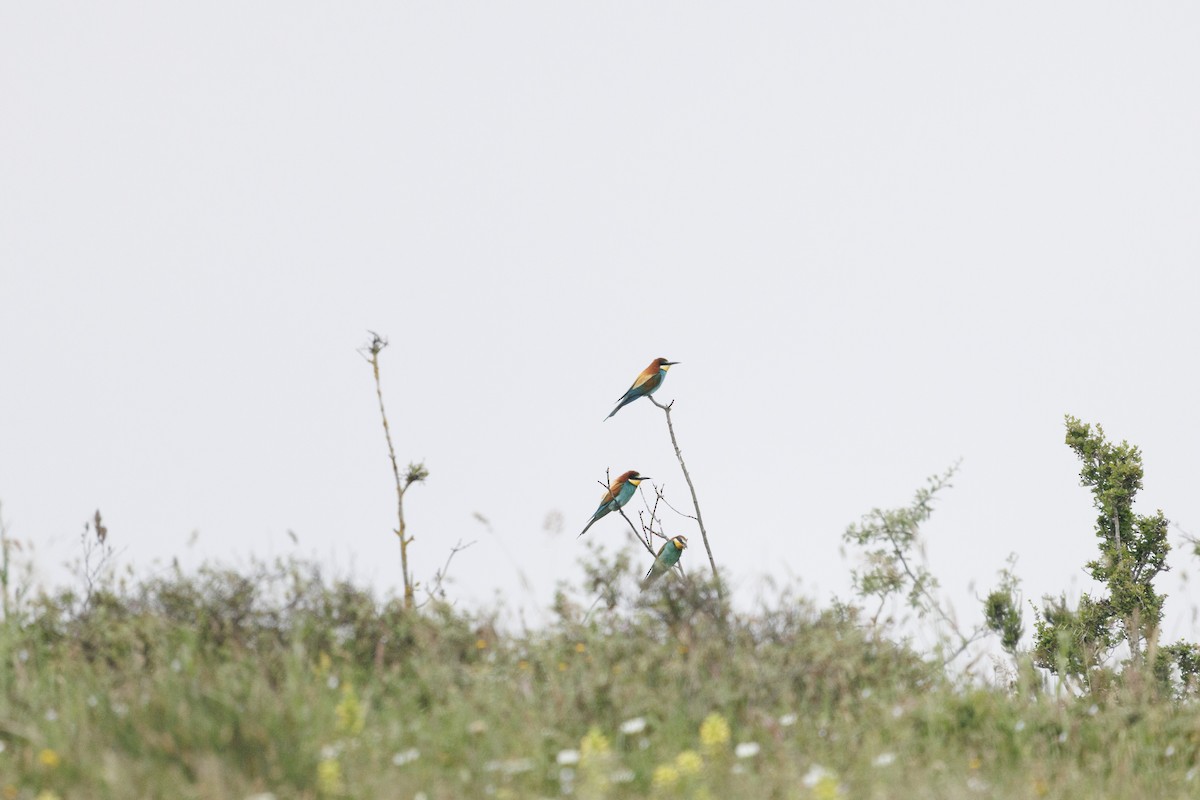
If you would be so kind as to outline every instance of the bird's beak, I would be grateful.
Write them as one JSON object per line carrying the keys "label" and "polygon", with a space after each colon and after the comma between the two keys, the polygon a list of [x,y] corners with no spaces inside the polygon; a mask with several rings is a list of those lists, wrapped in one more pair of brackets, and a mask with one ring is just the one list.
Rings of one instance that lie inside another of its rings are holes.
{"label": "bird's beak", "polygon": [[665,364],[663,365],[675,365],[680,363],[682,362],[674,361],[668,361],[663,363]]}

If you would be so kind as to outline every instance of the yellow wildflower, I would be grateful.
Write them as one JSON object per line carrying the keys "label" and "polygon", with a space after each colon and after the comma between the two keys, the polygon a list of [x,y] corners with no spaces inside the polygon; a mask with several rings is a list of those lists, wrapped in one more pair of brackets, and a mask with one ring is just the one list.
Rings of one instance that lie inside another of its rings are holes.
{"label": "yellow wildflower", "polygon": [[841,792],[840,786],[835,776],[831,775],[825,775],[818,780],[813,788],[813,793],[816,800],[842,800],[843,796]]}
{"label": "yellow wildflower", "polygon": [[57,767],[61,763],[61,759],[57,752],[52,749],[46,748],[40,751],[38,755],[38,760],[41,765],[49,769]]}
{"label": "yellow wildflower", "polygon": [[365,722],[362,706],[352,685],[348,683],[342,687],[342,698],[335,708],[336,722],[336,729],[339,733],[357,735],[362,732]]}
{"label": "yellow wildflower", "polygon": [[332,659],[326,651],[320,651],[317,661],[313,668],[314,674],[319,677],[325,677],[330,671],[332,664]]}
{"label": "yellow wildflower", "polygon": [[669,789],[675,786],[679,781],[681,776],[678,770],[672,765],[660,765],[654,771],[652,778],[652,785],[658,789]]}
{"label": "yellow wildflower", "polygon": [[487,648],[488,644],[486,640],[481,638],[476,641],[475,645],[477,650],[483,650]]}
{"label": "yellow wildflower", "polygon": [[712,713],[700,725],[700,740],[703,747],[710,752],[722,749],[727,745],[731,737],[731,730],[729,724],[720,714]]}
{"label": "yellow wildflower", "polygon": [[342,792],[342,777],[340,764],[335,758],[326,758],[319,762],[317,770],[317,786],[320,793],[326,795],[334,795]]}
{"label": "yellow wildflower", "polygon": [[610,745],[607,739],[598,728],[594,727],[582,738],[580,746],[580,760],[583,765],[590,760],[595,760],[606,755],[610,752]]}
{"label": "yellow wildflower", "polygon": [[701,769],[703,765],[702,757],[694,750],[687,750],[682,752],[676,757],[675,766],[682,775],[688,776],[697,774]]}

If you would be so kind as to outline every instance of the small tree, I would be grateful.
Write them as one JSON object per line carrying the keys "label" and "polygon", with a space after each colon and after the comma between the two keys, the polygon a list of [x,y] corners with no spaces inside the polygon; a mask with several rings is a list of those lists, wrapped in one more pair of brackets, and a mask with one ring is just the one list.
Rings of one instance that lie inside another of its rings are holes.
{"label": "small tree", "polygon": [[1067,414],[1065,441],[1081,460],[1080,482],[1091,490],[1099,515],[1095,526],[1101,556],[1085,565],[1092,578],[1107,587],[1107,594],[1096,598],[1085,592],[1074,612],[1068,608],[1065,598],[1045,599],[1046,605],[1036,620],[1035,663],[1053,672],[1087,680],[1091,670],[1101,664],[1118,644],[1125,642],[1129,649],[1131,665],[1144,666],[1147,649],[1154,646],[1165,598],[1154,589],[1153,579],[1168,568],[1165,558],[1170,548],[1167,537],[1169,523],[1160,510],[1150,517],[1133,513],[1133,500],[1143,485],[1143,469],[1140,449],[1123,441],[1117,446],[1106,440],[1102,426],[1092,426]]}
{"label": "small tree", "polygon": [[877,627],[881,614],[889,601],[903,597],[920,618],[931,617],[944,625],[948,635],[943,643],[944,659],[947,663],[956,658],[988,632],[981,626],[965,632],[958,624],[951,609],[937,597],[938,581],[925,565],[919,527],[931,517],[937,493],[948,486],[958,467],[956,463],[942,475],[929,477],[927,487],[918,489],[910,506],[894,509],[875,509],[863,516],[860,522],[849,526],[843,535],[843,541],[860,549],[864,568],[852,571],[853,587],[862,599],[878,599],[878,605],[872,619],[872,625]]}

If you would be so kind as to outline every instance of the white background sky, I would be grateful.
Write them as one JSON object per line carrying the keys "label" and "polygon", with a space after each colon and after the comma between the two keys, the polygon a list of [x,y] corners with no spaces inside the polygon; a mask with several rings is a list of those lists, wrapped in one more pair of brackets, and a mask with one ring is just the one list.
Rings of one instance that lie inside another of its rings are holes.
{"label": "white background sky", "polygon": [[[479,542],[456,558],[452,593],[471,603],[545,608],[556,580],[577,578],[578,532],[596,506],[605,469],[636,469],[662,480],[678,505],[687,498],[660,413],[643,400],[600,422],[636,374],[656,355],[681,361],[657,397],[676,400],[675,420],[719,559],[745,598],[766,574],[794,580],[819,600],[846,591],[851,564],[838,555],[843,529],[871,507],[903,505],[925,478],[962,458],[961,472],[926,530],[931,566],[966,616],[970,582],[986,585],[1014,551],[1027,598],[1085,584],[1080,566],[1095,553],[1091,500],[1063,438],[1063,413],[1073,413],[1143,447],[1148,472],[1140,507],[1200,531],[1196,358],[1200,241],[1200,6],[1190,3],[55,3],[42,0],[0,7],[0,500],[12,536],[34,542],[43,572],[75,555],[82,525],[99,506],[124,563],[242,559],[299,548],[389,590],[400,585],[391,481],[369,369],[355,352],[370,328],[388,334],[383,384],[401,459],[425,458],[432,475],[407,501],[417,577],[429,578],[457,539]],[[1168,636],[1195,633],[1180,575],[1194,566],[1180,549],[1160,587],[1173,595]],[[616,518],[595,525],[588,537],[624,540]],[[514,563],[528,571],[535,592],[521,590]],[[545,529],[554,511],[565,520],[561,534]]]}

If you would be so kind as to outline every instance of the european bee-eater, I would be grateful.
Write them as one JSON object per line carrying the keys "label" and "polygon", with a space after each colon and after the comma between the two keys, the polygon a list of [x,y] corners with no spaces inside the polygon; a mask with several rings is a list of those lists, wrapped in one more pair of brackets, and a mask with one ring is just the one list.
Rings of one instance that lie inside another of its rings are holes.
{"label": "european bee-eater", "polygon": [[680,362],[670,361],[664,358],[656,358],[646,369],[641,372],[626,393],[617,401],[617,405],[606,419],[612,417],[618,410],[639,398],[650,395],[660,388],[670,367]]}
{"label": "european bee-eater", "polygon": [[624,506],[632,497],[641,481],[648,480],[647,476],[642,476],[635,470],[630,470],[617,477],[612,483],[608,490],[602,497],[601,502],[592,517],[579,536],[583,535],[594,523],[609,513],[617,510]]}
{"label": "european bee-eater", "polygon": [[641,589],[647,588],[663,574],[671,570],[679,561],[683,551],[687,546],[686,536],[679,535],[674,537],[663,545],[658,552],[654,563],[641,583]]}

